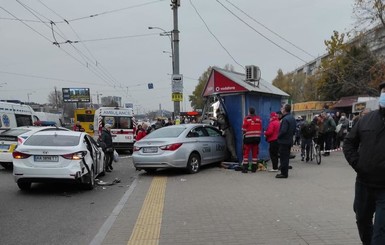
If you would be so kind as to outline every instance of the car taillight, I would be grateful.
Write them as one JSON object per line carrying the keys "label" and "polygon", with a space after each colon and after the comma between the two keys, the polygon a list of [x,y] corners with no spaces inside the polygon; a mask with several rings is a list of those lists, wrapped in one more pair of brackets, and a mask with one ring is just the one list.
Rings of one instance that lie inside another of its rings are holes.
{"label": "car taillight", "polygon": [[174,151],[178,149],[182,144],[183,143],[174,143],[176,144],[172,144],[159,147],[160,149],[165,150]]}
{"label": "car taillight", "polygon": [[141,148],[140,147],[134,146],[133,151],[140,151]]}
{"label": "car taillight", "polygon": [[81,151],[79,152],[78,152],[62,155],[63,158],[70,160],[79,160],[83,158],[84,158],[84,156],[88,153],[85,151]]}
{"label": "car taillight", "polygon": [[25,159],[31,156],[31,155],[23,153],[16,151],[15,151],[12,153],[13,157],[13,158],[18,159]]}

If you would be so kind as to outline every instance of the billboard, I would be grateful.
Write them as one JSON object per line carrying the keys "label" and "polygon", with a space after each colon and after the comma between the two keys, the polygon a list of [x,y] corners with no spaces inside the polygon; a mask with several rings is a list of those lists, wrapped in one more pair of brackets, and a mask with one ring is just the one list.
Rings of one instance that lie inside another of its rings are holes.
{"label": "billboard", "polygon": [[62,88],[63,102],[90,102],[90,93],[89,88]]}

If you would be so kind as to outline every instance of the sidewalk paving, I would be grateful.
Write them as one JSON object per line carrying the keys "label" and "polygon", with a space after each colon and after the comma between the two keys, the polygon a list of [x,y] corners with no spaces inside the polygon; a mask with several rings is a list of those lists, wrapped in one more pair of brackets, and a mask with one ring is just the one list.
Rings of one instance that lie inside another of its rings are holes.
{"label": "sidewalk paving", "polygon": [[[185,174],[181,171],[160,171],[153,175],[148,175],[143,172],[139,172],[137,183],[128,199],[102,243],[108,245],[127,244],[152,181],[155,176],[161,176],[167,178],[164,205],[159,240],[159,245],[196,245],[265,244],[277,245],[284,244],[312,244],[316,245],[325,244],[361,244],[359,239],[352,207],[354,192],[355,173],[344,159],[342,152],[332,152],[329,157],[323,157],[321,165],[312,162],[306,163],[300,161],[299,152],[296,158],[289,161],[293,167],[289,172],[289,179],[275,179],[276,173],[267,171],[243,174],[237,171],[213,167],[204,168],[197,174],[191,175]],[[140,244],[149,244],[144,241]]]}

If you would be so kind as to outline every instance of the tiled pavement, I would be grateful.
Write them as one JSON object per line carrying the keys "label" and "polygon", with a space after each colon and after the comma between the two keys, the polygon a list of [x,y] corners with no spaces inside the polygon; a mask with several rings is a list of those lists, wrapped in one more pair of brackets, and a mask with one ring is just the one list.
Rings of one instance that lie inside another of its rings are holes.
{"label": "tiled pavement", "polygon": [[[339,244],[343,245],[352,244],[360,244],[352,208],[354,189],[355,174],[345,160],[341,152],[332,152],[330,157],[323,157],[321,165],[310,163],[301,162],[298,156],[291,160],[292,170],[290,170],[288,179],[274,179],[276,173],[268,172],[261,172],[244,174],[240,172],[211,166],[194,175],[187,175],[180,171],[161,171],[154,175],[149,175],[140,172],[128,198],[119,212],[115,212],[116,218],[103,239],[101,244],[112,245],[129,244],[192,245],[269,244],[273,245],[288,244]],[[160,226],[160,233],[157,240],[146,240],[147,232],[143,227],[142,234],[143,240],[136,242],[128,242],[133,231],[140,211],[145,213],[150,211],[141,208],[154,178],[166,178],[166,186],[161,218],[158,222]]]}

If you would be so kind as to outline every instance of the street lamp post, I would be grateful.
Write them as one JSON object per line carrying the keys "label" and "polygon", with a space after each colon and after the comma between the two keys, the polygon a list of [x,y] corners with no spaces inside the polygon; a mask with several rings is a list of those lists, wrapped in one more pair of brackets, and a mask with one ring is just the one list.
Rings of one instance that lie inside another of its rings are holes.
{"label": "street lamp post", "polygon": [[[179,34],[177,20],[177,8],[180,5],[179,0],[173,0],[171,5],[174,13],[174,30],[170,31],[166,31],[165,29],[158,27],[148,27],[148,29],[157,29],[163,31],[163,32],[159,34],[162,36],[168,36],[170,40],[171,46],[172,69],[173,78],[173,80],[175,75],[179,75]],[[174,104],[174,116],[176,116],[180,114],[180,101],[174,101],[174,99],[173,98]],[[176,94],[180,96],[180,92],[172,91],[172,95]],[[174,91],[174,84],[172,84],[173,88]],[[182,95],[183,98],[183,92],[181,95]],[[163,53],[165,53],[164,50]]]}
{"label": "street lamp post", "polygon": [[158,27],[149,26],[148,29],[157,29],[162,31],[164,32],[160,33],[160,36],[167,36],[169,38],[171,46],[171,50],[172,66],[172,70],[174,74],[174,51],[172,39],[171,37],[172,33],[171,31],[166,31],[165,29]]}
{"label": "street lamp post", "polygon": [[27,93],[28,101],[28,105],[30,102],[30,95],[31,95],[36,91],[32,91],[34,92]]}

